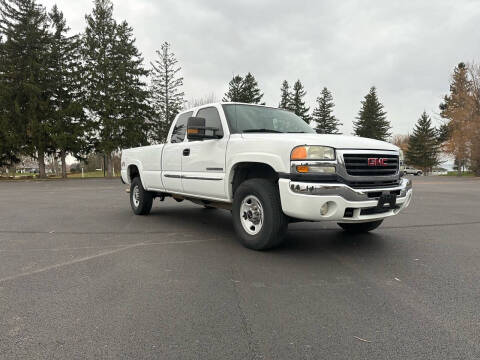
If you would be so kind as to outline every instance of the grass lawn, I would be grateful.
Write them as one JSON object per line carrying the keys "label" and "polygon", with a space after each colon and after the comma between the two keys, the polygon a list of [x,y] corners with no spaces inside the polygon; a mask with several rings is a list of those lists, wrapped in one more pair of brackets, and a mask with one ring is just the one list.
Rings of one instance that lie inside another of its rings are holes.
{"label": "grass lawn", "polygon": [[[68,173],[67,178],[77,179],[84,178],[103,178],[104,176],[103,171],[93,171],[89,172],[84,172],[83,177],[81,172],[79,173]],[[37,179],[38,179],[38,174],[28,173],[17,173],[14,180]],[[13,179],[4,175],[0,176],[0,180],[11,180]],[[48,176],[48,179],[61,179],[61,176]],[[115,172],[115,177],[120,177],[120,173]]]}
{"label": "grass lawn", "polygon": [[[457,171],[450,171],[445,175],[441,175],[444,176],[459,176]],[[470,171],[465,171],[467,172],[462,172],[460,176],[474,176],[474,173]]]}

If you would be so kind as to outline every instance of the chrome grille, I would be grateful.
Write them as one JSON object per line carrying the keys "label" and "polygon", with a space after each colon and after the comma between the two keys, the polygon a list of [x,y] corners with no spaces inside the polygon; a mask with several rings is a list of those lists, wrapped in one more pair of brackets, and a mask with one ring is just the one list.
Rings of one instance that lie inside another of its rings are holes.
{"label": "chrome grille", "polygon": [[[347,174],[354,176],[389,176],[394,175],[398,172],[399,166],[399,160],[398,155],[366,153],[367,154],[359,153],[353,154],[343,154],[344,161]],[[372,158],[381,158],[386,159],[384,165],[386,166],[370,166],[368,160]]]}

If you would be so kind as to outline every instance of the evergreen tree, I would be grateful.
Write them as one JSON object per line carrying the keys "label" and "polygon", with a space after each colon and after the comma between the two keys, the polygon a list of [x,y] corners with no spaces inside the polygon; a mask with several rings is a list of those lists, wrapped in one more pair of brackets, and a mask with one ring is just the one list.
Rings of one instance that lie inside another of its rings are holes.
{"label": "evergreen tree", "polygon": [[110,0],[96,0],[92,14],[86,16],[87,25],[83,39],[82,51],[84,66],[86,104],[90,118],[95,127],[95,137],[93,141],[97,152],[103,153],[107,161],[107,172],[109,177],[113,175],[112,157],[114,152],[122,148],[143,145],[147,144],[147,135],[148,125],[151,120],[146,86],[142,80],[149,72],[142,67],[143,60],[138,50],[135,46],[135,41],[131,29],[125,21],[118,25],[113,18],[113,6]]}
{"label": "evergreen tree", "polygon": [[[258,84],[254,76],[250,72],[244,77],[239,75],[235,75],[229,83],[229,87],[228,91],[224,95],[223,101],[230,102],[237,102],[257,104],[261,102],[263,95],[258,87]],[[263,105],[266,103],[260,103]]]}
{"label": "evergreen tree", "polygon": [[239,75],[235,75],[230,81],[228,85],[228,90],[225,94],[222,100],[222,101],[229,102],[241,102],[243,94],[243,79],[244,78]]}
{"label": "evergreen tree", "polygon": [[51,40],[48,30],[48,21],[45,9],[33,0],[0,0],[0,31],[4,37],[1,47],[1,59],[0,72],[1,80],[0,101],[2,105],[0,131],[6,150],[1,149],[3,161],[12,162],[18,161],[17,155],[21,153],[38,158],[40,177],[45,177],[45,154],[51,151],[51,143],[48,120],[50,116],[49,93],[51,71],[49,67],[49,49]]}
{"label": "evergreen tree", "polygon": [[290,87],[287,81],[288,80],[284,80],[282,84],[281,91],[281,99],[279,104],[279,108],[283,109],[290,110],[290,108],[292,100],[292,95],[290,91]]}
{"label": "evergreen tree", "polygon": [[152,95],[154,107],[156,113],[154,127],[154,139],[161,142],[166,139],[169,128],[175,117],[182,108],[184,104],[184,92],[180,91],[183,84],[183,77],[180,76],[181,67],[180,67],[174,53],[170,49],[170,43],[164,42],[161,47],[161,51],[157,51],[158,58],[155,62],[151,64],[153,68],[152,89]]}
{"label": "evergreen tree", "polygon": [[425,111],[424,111],[419,119],[409,140],[408,148],[405,155],[408,164],[420,167],[425,172],[431,171],[433,167],[434,167],[440,164],[439,158],[440,146],[436,129],[432,127],[431,120]]}
{"label": "evergreen tree", "polygon": [[51,80],[51,99],[52,111],[50,133],[56,149],[59,153],[62,165],[62,177],[66,179],[66,155],[69,153],[77,157],[86,150],[86,144],[84,140],[84,135],[88,129],[81,101],[80,62],[79,50],[80,46],[79,36],[67,36],[68,28],[62,12],[55,5],[49,14],[53,34],[50,55],[52,75]]}
{"label": "evergreen tree", "polygon": [[317,97],[317,107],[313,110],[312,119],[316,122],[316,126],[317,132],[328,134],[338,134],[338,127],[342,125],[339,121],[333,114],[333,109],[335,105],[333,101],[333,97],[330,91],[325,87],[324,87],[321,93],[321,96]]}
{"label": "evergreen tree", "polygon": [[[250,72],[249,71],[243,80],[241,88],[242,89],[241,94],[242,94],[240,102],[255,104],[260,104],[263,94],[258,87],[258,84],[254,76]],[[263,105],[266,103],[262,103]]]}
{"label": "evergreen tree", "polygon": [[356,123],[354,121],[354,134],[358,136],[366,137],[374,139],[386,141],[390,135],[389,131],[391,127],[389,122],[386,118],[386,113],[384,110],[383,106],[378,99],[375,87],[372,87],[362,102],[362,107],[359,112]]}
{"label": "evergreen tree", "polygon": [[306,106],[305,102],[303,99],[306,94],[306,92],[300,80],[297,80],[294,85],[292,95],[291,97],[290,110],[294,112],[298,116],[302,118],[306,123],[310,123],[310,117],[308,113],[310,108]]}

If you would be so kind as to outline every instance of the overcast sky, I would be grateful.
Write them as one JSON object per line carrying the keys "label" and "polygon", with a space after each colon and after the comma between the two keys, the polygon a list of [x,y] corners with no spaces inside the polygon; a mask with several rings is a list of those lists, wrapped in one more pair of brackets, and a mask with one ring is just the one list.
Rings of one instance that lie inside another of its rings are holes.
{"label": "overcast sky", "polygon": [[[267,105],[278,106],[281,82],[286,79],[292,84],[297,79],[301,80],[307,91],[306,101],[313,109],[316,98],[323,87],[327,86],[333,93],[336,105],[335,114],[344,124],[342,132],[349,134],[363,98],[371,86],[375,84],[395,134],[405,134],[409,132],[424,109],[437,120],[438,105],[448,89],[451,71],[458,62],[480,61],[480,1],[469,0],[394,1],[390,0],[362,1],[345,0],[335,1],[226,0],[196,1],[190,0],[114,0],[114,15],[117,20],[126,20],[133,27],[137,42],[147,64],[156,57],[155,52],[164,40],[170,42],[183,69],[184,85],[187,100],[204,96],[212,93],[221,99],[232,76],[250,71],[254,74],[264,95]],[[74,32],[82,32],[85,26],[84,14],[92,12],[93,0],[36,0],[50,8],[55,2],[66,16],[69,25]]]}

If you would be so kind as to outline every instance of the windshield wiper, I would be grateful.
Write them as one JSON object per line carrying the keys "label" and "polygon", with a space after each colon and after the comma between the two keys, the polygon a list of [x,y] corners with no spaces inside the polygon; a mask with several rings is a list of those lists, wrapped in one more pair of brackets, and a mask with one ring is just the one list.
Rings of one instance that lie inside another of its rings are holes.
{"label": "windshield wiper", "polygon": [[303,131],[289,131],[286,133],[307,133],[309,132]]}
{"label": "windshield wiper", "polygon": [[242,131],[244,132],[242,133],[248,133],[261,132],[278,133],[283,133],[283,132],[271,129],[247,129]]}

